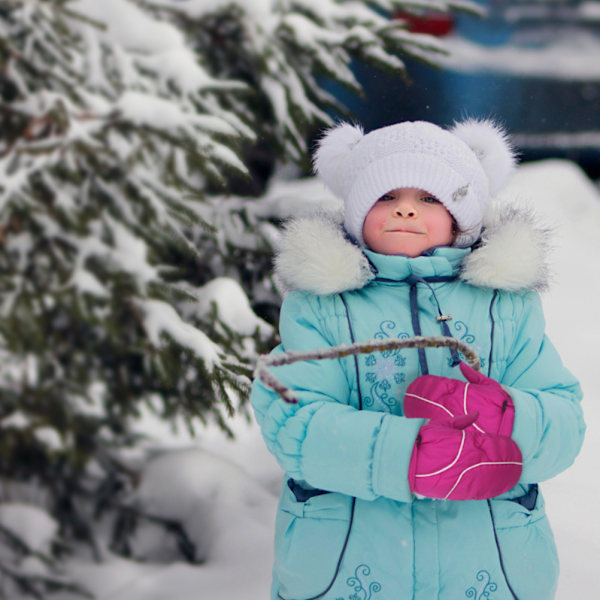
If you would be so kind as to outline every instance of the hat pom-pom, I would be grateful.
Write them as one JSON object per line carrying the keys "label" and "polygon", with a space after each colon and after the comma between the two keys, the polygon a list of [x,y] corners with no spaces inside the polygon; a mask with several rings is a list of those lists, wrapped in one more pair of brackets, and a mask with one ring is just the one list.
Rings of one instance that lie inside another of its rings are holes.
{"label": "hat pom-pom", "polygon": [[344,197],[345,185],[347,181],[347,177],[343,167],[345,161],[352,149],[364,135],[364,131],[360,126],[347,123],[341,123],[327,131],[318,143],[313,162],[314,171],[319,174],[333,193],[340,197]]}
{"label": "hat pom-pom", "polygon": [[490,192],[492,196],[498,193],[506,183],[516,164],[516,154],[506,133],[502,127],[490,120],[483,120],[469,119],[463,122],[456,123],[450,131],[466,143],[477,156],[488,179]]}

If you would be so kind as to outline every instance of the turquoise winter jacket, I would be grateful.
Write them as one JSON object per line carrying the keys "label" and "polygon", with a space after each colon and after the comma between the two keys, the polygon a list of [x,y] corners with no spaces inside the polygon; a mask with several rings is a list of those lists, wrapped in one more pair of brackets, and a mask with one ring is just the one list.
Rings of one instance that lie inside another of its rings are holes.
{"label": "turquoise winter jacket", "polygon": [[[346,241],[336,224],[320,218],[293,223],[284,238],[278,262],[279,276],[295,290],[285,296],[280,319],[281,344],[273,352],[316,349],[356,341],[448,333],[437,316],[451,314],[450,333],[477,348],[484,372],[504,385],[516,404],[513,438],[522,451],[524,467],[519,484],[503,496],[487,501],[443,501],[417,498],[411,494],[406,473],[421,420],[404,418],[401,399],[408,384],[423,372],[461,379],[455,358],[447,349],[398,350],[333,360],[298,363],[274,370],[275,375],[298,393],[298,405],[287,404],[257,381],[250,399],[267,445],[286,472],[276,522],[272,600],[456,600],[466,598],[497,600],[548,600],[554,597],[559,563],[538,483],[556,475],[571,465],[583,441],[584,430],[579,383],[565,367],[544,332],[544,320],[538,294],[527,287],[539,287],[543,279],[543,239],[519,215],[511,214],[486,236],[486,243],[479,249],[438,248],[422,257],[385,256],[358,249]],[[528,254],[511,266],[502,250],[508,226],[527,229]]]}

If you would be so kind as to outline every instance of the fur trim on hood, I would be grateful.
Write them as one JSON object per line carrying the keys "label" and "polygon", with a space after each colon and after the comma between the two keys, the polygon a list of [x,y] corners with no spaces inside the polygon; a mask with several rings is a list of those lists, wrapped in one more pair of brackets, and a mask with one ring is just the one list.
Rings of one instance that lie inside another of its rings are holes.
{"label": "fur trim on hood", "polygon": [[[275,261],[276,275],[287,290],[302,290],[324,295],[359,289],[365,286],[374,276],[367,258],[360,248],[350,241],[343,230],[339,215],[318,213],[313,216],[289,220],[281,237]],[[496,288],[509,291],[542,290],[548,286],[549,273],[546,261],[549,250],[549,230],[539,226],[531,211],[510,206],[486,215],[481,241],[463,262],[459,278],[478,287]]]}

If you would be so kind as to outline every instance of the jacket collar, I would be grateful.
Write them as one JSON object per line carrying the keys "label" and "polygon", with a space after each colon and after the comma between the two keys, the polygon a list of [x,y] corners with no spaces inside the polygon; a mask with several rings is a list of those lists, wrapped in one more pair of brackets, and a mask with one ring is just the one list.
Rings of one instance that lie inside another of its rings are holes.
{"label": "jacket collar", "polygon": [[379,254],[366,249],[362,250],[369,261],[376,279],[382,279],[396,281],[401,281],[411,277],[423,278],[438,277],[450,277],[459,275],[462,260],[472,251],[468,249],[442,247],[436,248],[424,255],[414,258],[410,258],[403,256],[392,256]]}
{"label": "jacket collar", "polygon": [[486,216],[480,243],[472,249],[436,248],[427,256],[412,258],[380,255],[359,247],[351,241],[343,229],[339,216],[331,213],[320,213],[289,221],[280,239],[275,262],[277,278],[286,290],[302,290],[321,295],[338,293],[362,288],[375,278],[404,279],[412,274],[422,277],[457,274],[462,280],[479,287],[502,289],[510,291],[541,290],[547,286],[548,280],[547,260],[549,231],[538,224],[530,211],[505,205],[501,210],[492,210]]}

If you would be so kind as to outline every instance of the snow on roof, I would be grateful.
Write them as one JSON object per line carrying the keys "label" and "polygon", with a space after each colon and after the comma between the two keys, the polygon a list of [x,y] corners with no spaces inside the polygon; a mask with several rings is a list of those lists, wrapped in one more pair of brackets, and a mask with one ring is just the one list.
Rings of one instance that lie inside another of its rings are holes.
{"label": "snow on roof", "polygon": [[450,54],[437,59],[443,67],[463,72],[479,72],[486,71],[509,74],[518,76],[543,77],[569,80],[600,81],[600,36],[595,36],[587,32],[578,30],[576,35],[561,36],[551,43],[537,47],[529,47],[510,44],[499,46],[483,46],[458,36],[446,37],[446,48]]}

